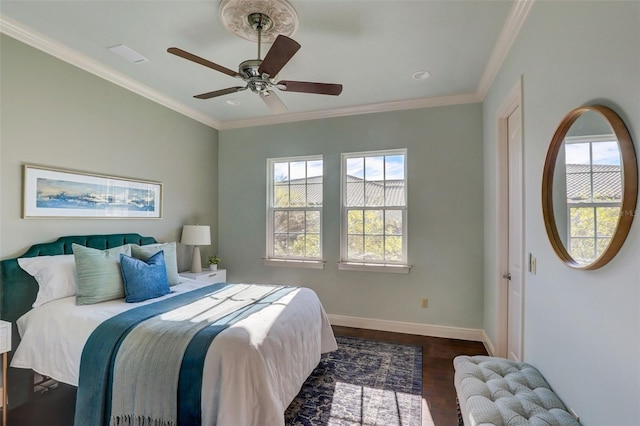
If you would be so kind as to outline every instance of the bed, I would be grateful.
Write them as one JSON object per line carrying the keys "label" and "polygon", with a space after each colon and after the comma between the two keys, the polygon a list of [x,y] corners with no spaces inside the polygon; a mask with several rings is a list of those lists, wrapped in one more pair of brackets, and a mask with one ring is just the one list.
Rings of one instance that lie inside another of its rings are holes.
{"label": "bed", "polygon": [[[320,359],[321,354],[338,348],[327,317],[314,291],[305,288],[224,283],[206,287],[196,281],[181,279],[170,294],[138,303],[126,303],[121,299],[77,306],[74,297],[65,297],[31,308],[38,293],[38,283],[18,265],[17,258],[1,261],[1,318],[12,322],[14,342],[9,371],[9,408],[29,400],[33,389],[33,371],[78,387],[78,401],[94,391],[87,388],[94,366],[88,369],[89,360],[81,354],[106,339],[95,336],[116,318],[173,305],[181,298],[193,298],[192,304],[203,303],[194,296],[200,293],[219,309],[219,300],[230,299],[244,306],[242,315],[234,313],[212,341],[203,351],[199,381],[190,379],[184,383],[200,383],[194,397],[200,403],[196,410],[174,408],[171,414],[195,411],[203,425],[241,425],[284,424],[284,412]],[[103,250],[130,244],[142,246],[156,243],[156,239],[135,234],[102,235],[63,237],[54,242],[34,245],[22,257],[72,255],[72,244]],[[158,385],[158,378],[150,377],[152,386],[143,387],[144,391],[126,388],[125,406],[129,399],[154,402],[173,397],[147,390],[172,387]],[[125,341],[132,347],[129,351],[138,352],[132,331]],[[119,406],[124,402],[109,399],[108,409]],[[130,373],[117,373],[117,366],[112,377],[129,377]],[[76,424],[91,424],[83,419],[76,418]],[[119,360],[113,364],[131,364]],[[192,393],[193,386],[183,387]],[[77,408],[76,415],[86,412]],[[97,367],[108,364],[99,361]],[[119,350],[125,352],[123,342]],[[156,317],[164,319],[167,313]]]}

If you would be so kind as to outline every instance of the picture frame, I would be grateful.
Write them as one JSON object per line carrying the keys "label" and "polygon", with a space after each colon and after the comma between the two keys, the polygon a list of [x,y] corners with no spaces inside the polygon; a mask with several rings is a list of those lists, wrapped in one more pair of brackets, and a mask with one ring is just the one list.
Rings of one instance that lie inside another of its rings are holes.
{"label": "picture frame", "polygon": [[139,218],[150,219],[158,219],[162,217],[162,183],[158,182],[97,174],[72,170],[54,168],[30,164],[23,164],[23,218],[75,218],[108,219],[124,218],[131,219]]}

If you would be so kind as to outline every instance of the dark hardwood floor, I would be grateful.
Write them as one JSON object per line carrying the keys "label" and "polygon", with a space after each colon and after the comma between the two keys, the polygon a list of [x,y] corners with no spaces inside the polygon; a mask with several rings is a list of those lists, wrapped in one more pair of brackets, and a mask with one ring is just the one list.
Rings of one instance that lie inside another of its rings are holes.
{"label": "dark hardwood floor", "polygon": [[[337,336],[359,337],[374,340],[421,346],[423,351],[422,393],[425,406],[423,410],[423,425],[450,426],[457,426],[456,396],[453,381],[454,372],[452,362],[453,358],[458,355],[487,355],[486,351],[482,343],[440,338],[394,333],[334,326],[334,331]],[[76,392],[74,387],[60,384],[58,388],[42,394],[37,393],[32,402],[8,411],[8,426],[72,426]]]}
{"label": "dark hardwood floor", "polygon": [[333,326],[335,335],[354,337],[411,345],[421,346],[423,351],[422,366],[423,426],[431,425],[440,426],[454,426],[458,425],[454,379],[453,358],[459,355],[488,355],[483,343],[451,339],[422,336],[343,327]]}

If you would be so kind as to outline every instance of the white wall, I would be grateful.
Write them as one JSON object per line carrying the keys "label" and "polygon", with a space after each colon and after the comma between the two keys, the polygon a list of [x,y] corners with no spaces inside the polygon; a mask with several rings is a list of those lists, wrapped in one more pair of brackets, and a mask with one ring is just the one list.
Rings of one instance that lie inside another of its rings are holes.
{"label": "white wall", "polygon": [[[6,36],[0,37],[1,61],[0,192],[0,259],[18,256],[34,243],[50,241],[65,235],[135,232],[165,241],[179,241],[182,224],[196,223],[217,224],[217,131],[119,87]],[[163,182],[163,218],[158,220],[94,219],[21,219],[22,163],[29,163],[139,179]],[[215,251],[217,240],[214,234],[214,246],[202,248],[204,254]],[[190,258],[181,259],[181,266],[188,269]]]}
{"label": "white wall", "polygon": [[496,172],[496,111],[518,79],[523,75],[525,222],[525,250],[537,256],[537,275],[527,273],[525,282],[524,359],[538,367],[566,404],[577,412],[585,425],[640,425],[640,221],[636,220],[627,241],[612,262],[597,271],[576,271],[562,264],[554,253],[546,235],[541,208],[541,185],[544,160],[552,135],[564,115],[574,108],[586,104],[603,104],[616,110],[626,122],[638,151],[640,131],[640,2],[591,1],[583,2],[540,1],[535,3],[483,105],[485,192],[485,268],[484,327],[489,337],[495,341],[498,325],[496,321],[497,305],[495,258]]}
{"label": "white wall", "polygon": [[[222,131],[219,150],[219,222],[220,252],[231,281],[283,282],[311,287],[317,292],[328,313],[361,318],[479,329],[482,323],[482,182],[481,104],[472,104],[385,113]],[[408,148],[408,256],[412,269],[409,275],[338,270],[340,223],[340,153],[357,151]],[[267,158],[317,154],[324,155],[324,202],[323,227],[325,269],[320,271],[262,266],[262,259],[265,255],[266,169]],[[429,297],[429,309],[420,307],[422,297]]]}

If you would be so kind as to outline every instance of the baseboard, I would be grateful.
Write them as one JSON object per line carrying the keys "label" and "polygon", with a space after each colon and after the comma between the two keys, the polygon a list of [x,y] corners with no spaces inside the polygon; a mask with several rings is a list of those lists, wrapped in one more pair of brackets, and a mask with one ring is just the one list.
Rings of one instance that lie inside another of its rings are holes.
{"label": "baseboard", "polygon": [[483,339],[482,340],[487,351],[490,357],[491,356],[495,356],[495,348],[491,340],[484,330],[482,330],[482,335]]}
{"label": "baseboard", "polygon": [[420,335],[434,337],[439,337],[482,342],[486,345],[485,340],[486,335],[482,329],[475,329],[434,325],[365,318],[329,314],[329,319],[332,325],[401,333]]}

